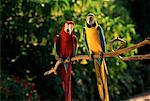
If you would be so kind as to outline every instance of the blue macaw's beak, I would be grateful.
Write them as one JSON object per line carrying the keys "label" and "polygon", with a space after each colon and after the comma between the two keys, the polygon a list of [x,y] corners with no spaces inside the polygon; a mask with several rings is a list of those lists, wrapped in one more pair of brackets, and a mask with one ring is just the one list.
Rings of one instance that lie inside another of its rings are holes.
{"label": "blue macaw's beak", "polygon": [[93,18],[91,16],[89,19],[89,25],[92,26],[93,22]]}

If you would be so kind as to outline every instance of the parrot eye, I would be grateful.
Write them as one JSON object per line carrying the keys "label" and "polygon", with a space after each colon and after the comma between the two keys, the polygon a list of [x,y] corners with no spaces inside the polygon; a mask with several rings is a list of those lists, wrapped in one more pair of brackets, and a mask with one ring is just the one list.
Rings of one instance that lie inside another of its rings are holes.
{"label": "parrot eye", "polygon": [[69,29],[67,27],[66,31],[69,32]]}
{"label": "parrot eye", "polygon": [[88,18],[90,19],[91,22],[93,19],[93,17]]}

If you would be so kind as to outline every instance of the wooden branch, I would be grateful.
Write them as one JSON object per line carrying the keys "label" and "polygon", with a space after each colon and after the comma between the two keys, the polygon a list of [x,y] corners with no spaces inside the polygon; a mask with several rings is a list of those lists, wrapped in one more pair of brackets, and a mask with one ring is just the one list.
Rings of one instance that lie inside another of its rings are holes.
{"label": "wooden branch", "polygon": [[[129,47],[117,50],[113,52],[105,53],[103,53],[103,57],[99,55],[94,55],[94,58],[102,58],[113,57],[117,57],[121,54],[123,54],[129,51],[142,47],[142,46],[150,44],[150,37],[148,37],[148,38],[141,42],[136,44],[136,45]],[[150,54],[146,54],[148,55],[139,55],[132,57],[127,57],[121,58],[123,61],[136,60],[150,59]],[[56,63],[54,68],[51,68],[51,70],[45,72],[44,75],[44,76],[48,75],[52,73],[57,74],[57,72],[56,72],[58,67],[62,62],[61,60],[58,60]],[[80,60],[84,59],[89,60],[91,60],[91,57],[87,55],[79,55],[71,58],[71,62]],[[63,61],[63,63],[65,63],[70,62],[66,59],[67,60]]]}
{"label": "wooden branch", "polygon": [[138,55],[131,57],[127,57],[121,58],[121,60],[126,61],[132,61],[141,60],[150,59],[150,54],[145,54],[147,55]]}
{"label": "wooden branch", "polygon": [[125,48],[118,50],[114,51],[116,52],[111,52],[104,54],[104,57],[109,57],[118,56],[119,54],[123,54],[129,51],[142,47],[142,46],[150,44],[150,37],[149,37],[144,40],[145,41],[140,42],[133,46]]}

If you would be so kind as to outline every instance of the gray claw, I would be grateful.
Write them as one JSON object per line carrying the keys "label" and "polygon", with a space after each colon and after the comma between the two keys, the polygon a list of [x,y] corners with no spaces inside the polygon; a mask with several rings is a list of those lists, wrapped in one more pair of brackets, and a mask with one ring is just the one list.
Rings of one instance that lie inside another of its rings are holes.
{"label": "gray claw", "polygon": [[71,57],[67,57],[67,61],[71,62]]}
{"label": "gray claw", "polygon": [[99,58],[103,58],[103,52],[99,52]]}
{"label": "gray claw", "polygon": [[60,62],[63,63],[65,61],[61,58],[59,58]]}

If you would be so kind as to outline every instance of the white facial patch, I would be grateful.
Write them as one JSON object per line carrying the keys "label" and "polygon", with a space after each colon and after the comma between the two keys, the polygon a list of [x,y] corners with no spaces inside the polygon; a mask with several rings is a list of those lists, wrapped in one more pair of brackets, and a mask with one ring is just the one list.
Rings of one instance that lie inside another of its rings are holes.
{"label": "white facial patch", "polygon": [[89,25],[89,17],[87,17],[86,20]]}
{"label": "white facial patch", "polygon": [[64,31],[65,29],[66,34],[67,33],[67,29],[70,29],[67,27],[69,27],[67,23],[65,25]]}
{"label": "white facial patch", "polygon": [[70,36],[73,30],[73,25],[71,24],[69,24],[69,32]]}

